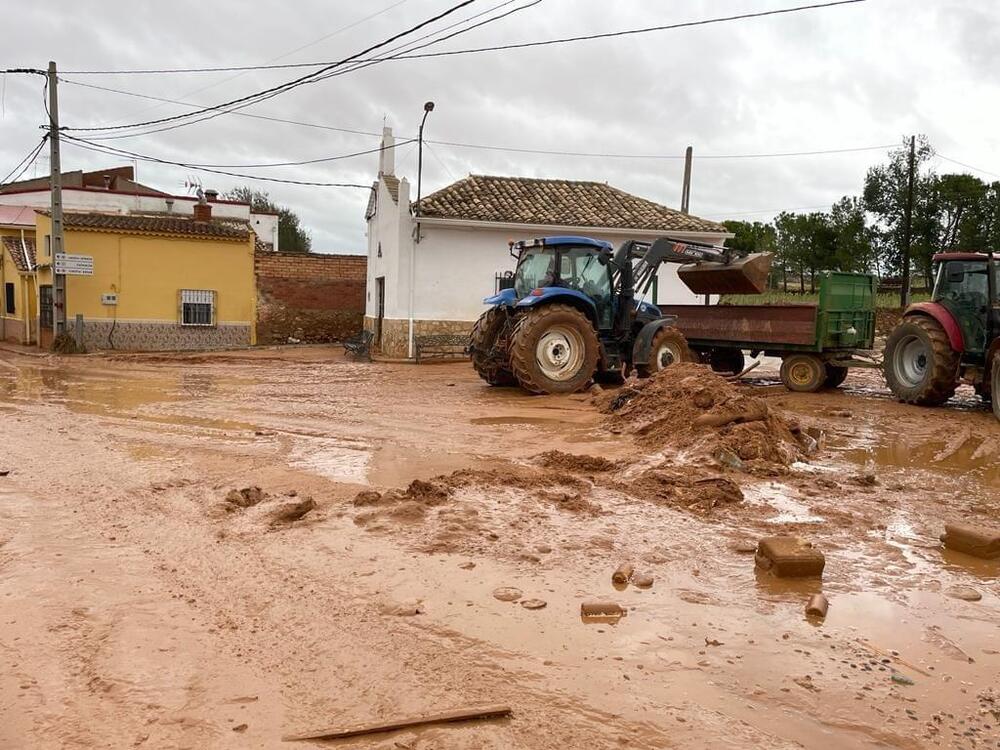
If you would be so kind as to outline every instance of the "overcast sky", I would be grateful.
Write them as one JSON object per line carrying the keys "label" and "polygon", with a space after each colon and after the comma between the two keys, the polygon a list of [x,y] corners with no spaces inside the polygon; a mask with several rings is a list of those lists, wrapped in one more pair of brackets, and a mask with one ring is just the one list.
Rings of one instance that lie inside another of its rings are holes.
{"label": "overcast sky", "polygon": [[[885,150],[767,159],[707,159],[712,156],[857,148],[899,143],[907,133],[926,133],[940,154],[996,174],[975,173],[987,180],[1000,178],[1000,3],[993,0],[871,0],[853,5],[701,27],[541,48],[380,64],[292,91],[245,110],[250,113],[376,134],[385,122],[401,137],[414,137],[426,99],[437,103],[425,129],[424,195],[470,173],[602,181],[669,206],[679,205],[682,160],[541,155],[434,144],[439,141],[500,147],[599,153],[681,156],[688,144],[695,150],[691,211],[707,218],[769,219],[780,210],[827,207],[843,195],[859,193],[866,167],[885,158]],[[110,0],[0,0],[7,30],[0,53],[0,67],[43,67],[53,58],[62,70],[191,67],[336,60],[359,51],[452,6],[457,0],[277,1],[121,2]],[[232,114],[168,132],[110,141],[111,145],[175,161],[233,165],[314,159],[376,148],[378,137],[266,121]],[[446,50],[638,28],[798,5],[795,0],[544,0],[538,5],[433,47]],[[261,184],[274,198],[298,212],[320,252],[364,252],[366,190]],[[66,75],[66,79],[203,105],[225,101],[295,78],[305,70],[171,75]],[[44,117],[40,77],[7,74],[1,82],[0,178],[36,144]],[[85,126],[143,121],[188,111],[182,107],[66,84],[59,86],[62,125]],[[371,183],[377,170],[377,154],[317,165],[246,171],[298,180]],[[139,181],[180,194],[191,169],[138,163]],[[63,169],[101,169],[128,161],[64,146]],[[416,183],[416,147],[398,148],[396,173]],[[479,0],[438,26],[498,6],[503,0]],[[245,181],[201,173],[203,185],[223,191]],[[938,158],[931,164],[939,171],[968,171]],[[47,152],[27,175],[48,171]]]}

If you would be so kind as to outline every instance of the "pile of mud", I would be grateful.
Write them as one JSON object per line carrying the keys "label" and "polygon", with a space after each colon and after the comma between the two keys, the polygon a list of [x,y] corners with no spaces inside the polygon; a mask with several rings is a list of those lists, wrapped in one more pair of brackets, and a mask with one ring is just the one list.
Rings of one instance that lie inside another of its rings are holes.
{"label": "pile of mud", "polygon": [[603,397],[603,409],[610,414],[609,425],[612,429],[633,434],[639,443],[649,448],[674,450],[698,458],[709,459],[725,467],[753,473],[772,474],[805,457],[808,451],[815,448],[815,442],[800,431],[799,427],[771,409],[764,399],[751,395],[738,385],[730,382],[704,365],[677,363],[646,380],[629,381],[623,389]]}

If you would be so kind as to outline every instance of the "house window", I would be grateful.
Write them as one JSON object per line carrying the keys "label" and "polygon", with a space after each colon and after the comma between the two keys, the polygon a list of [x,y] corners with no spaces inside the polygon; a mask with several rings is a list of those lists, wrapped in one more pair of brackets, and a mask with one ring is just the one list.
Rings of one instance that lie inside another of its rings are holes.
{"label": "house window", "polygon": [[215,292],[210,290],[181,290],[181,326],[211,326],[215,324]]}
{"label": "house window", "polygon": [[51,235],[45,235],[44,239],[45,255],[47,257],[52,257],[51,242]]}
{"label": "house window", "polygon": [[16,313],[15,304],[15,288],[13,282],[7,282],[5,285],[5,312],[9,315],[13,315]]}

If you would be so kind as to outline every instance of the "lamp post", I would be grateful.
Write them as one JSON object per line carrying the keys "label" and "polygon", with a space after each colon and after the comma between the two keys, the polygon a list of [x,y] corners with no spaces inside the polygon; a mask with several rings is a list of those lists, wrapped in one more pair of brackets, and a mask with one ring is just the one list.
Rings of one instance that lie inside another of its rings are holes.
{"label": "lamp post", "polygon": [[416,206],[417,228],[416,243],[420,242],[419,221],[421,207],[420,203],[422,195],[422,164],[423,136],[424,126],[429,113],[433,111],[435,106],[433,101],[429,101],[424,104],[424,112],[418,132],[418,165],[417,188],[417,201]]}
{"label": "lamp post", "polygon": [[416,216],[414,241],[411,250],[409,273],[408,355],[411,360],[414,356],[414,296],[416,253],[416,246],[420,241],[420,224],[422,189],[422,166],[423,132],[427,117],[435,106],[433,101],[429,101],[424,104],[424,112],[418,132],[418,163]]}

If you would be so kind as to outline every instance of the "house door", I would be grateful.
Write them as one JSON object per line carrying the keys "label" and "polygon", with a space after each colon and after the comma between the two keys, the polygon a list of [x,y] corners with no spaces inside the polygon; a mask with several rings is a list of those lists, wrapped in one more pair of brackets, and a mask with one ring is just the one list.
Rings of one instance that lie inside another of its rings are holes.
{"label": "house door", "polygon": [[385,291],[385,277],[376,277],[376,284],[377,306],[377,314],[375,334],[375,344],[377,349],[381,351],[382,345],[382,334],[384,313]]}

